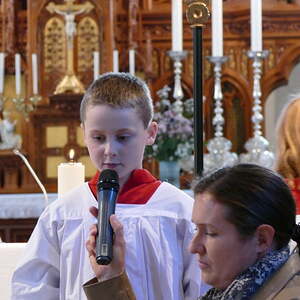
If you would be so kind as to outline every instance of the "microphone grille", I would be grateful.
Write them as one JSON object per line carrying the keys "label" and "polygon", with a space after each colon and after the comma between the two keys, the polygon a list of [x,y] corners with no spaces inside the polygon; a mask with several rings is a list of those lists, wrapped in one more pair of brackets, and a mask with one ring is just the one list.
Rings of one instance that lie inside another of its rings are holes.
{"label": "microphone grille", "polygon": [[106,169],[102,171],[101,172],[98,180],[97,187],[100,188],[113,188],[118,189],[119,187],[119,182],[118,184],[119,179],[118,174],[115,170],[110,169]]}

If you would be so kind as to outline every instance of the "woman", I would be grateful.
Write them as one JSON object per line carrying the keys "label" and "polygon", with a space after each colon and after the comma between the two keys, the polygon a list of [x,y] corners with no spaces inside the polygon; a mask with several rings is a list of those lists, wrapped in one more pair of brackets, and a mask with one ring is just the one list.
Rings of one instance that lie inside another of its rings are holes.
{"label": "woman", "polygon": [[288,103],[282,111],[277,125],[277,152],[275,170],[285,178],[291,190],[296,202],[297,214],[300,215],[300,95],[299,97]]}
{"label": "woman", "polygon": [[[300,245],[300,225],[295,224],[295,203],[288,187],[282,179],[272,171],[256,165],[242,164],[233,167],[221,169],[200,180],[194,187],[195,199],[192,219],[197,229],[189,250],[197,255],[202,275],[202,280],[213,287],[204,295],[198,299],[204,300],[209,299],[235,300],[299,299],[300,295],[300,259],[298,250],[294,250],[291,256],[288,244],[291,238]],[[114,249],[114,261],[111,266],[102,267],[95,263],[94,251],[96,227],[92,228],[90,238],[87,243],[87,247],[96,276],[101,282],[93,281],[86,284],[85,290],[89,299],[134,299],[124,269],[124,240],[122,236],[122,226],[113,216],[111,222],[116,234]],[[117,295],[121,290],[123,294],[120,298]],[[107,297],[102,293],[112,293]]]}

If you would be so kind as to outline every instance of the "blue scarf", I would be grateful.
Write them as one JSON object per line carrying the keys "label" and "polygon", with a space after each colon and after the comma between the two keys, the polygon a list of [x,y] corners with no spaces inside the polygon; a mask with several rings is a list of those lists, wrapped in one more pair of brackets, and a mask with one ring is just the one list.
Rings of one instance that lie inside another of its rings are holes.
{"label": "blue scarf", "polygon": [[225,290],[222,290],[214,288],[210,289],[206,294],[197,300],[246,300],[250,299],[267,280],[288,260],[289,256],[289,248],[285,246],[284,248],[270,252],[257,262],[239,275]]}

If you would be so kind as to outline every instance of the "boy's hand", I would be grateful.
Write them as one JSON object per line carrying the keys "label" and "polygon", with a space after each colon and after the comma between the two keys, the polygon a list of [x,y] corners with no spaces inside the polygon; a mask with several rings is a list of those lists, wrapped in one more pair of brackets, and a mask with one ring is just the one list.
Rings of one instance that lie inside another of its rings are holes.
{"label": "boy's hand", "polygon": [[[90,261],[93,270],[96,276],[99,281],[104,281],[118,276],[124,272],[125,258],[125,243],[122,224],[118,221],[115,215],[110,216],[110,222],[112,226],[114,232],[113,255],[113,259],[111,263],[107,266],[103,265],[98,265],[96,261],[96,243],[97,229],[97,225],[92,225],[90,229],[89,237],[86,243],[86,248],[87,248]],[[97,217],[98,213],[98,209],[95,207],[91,207],[90,211],[93,216]]]}

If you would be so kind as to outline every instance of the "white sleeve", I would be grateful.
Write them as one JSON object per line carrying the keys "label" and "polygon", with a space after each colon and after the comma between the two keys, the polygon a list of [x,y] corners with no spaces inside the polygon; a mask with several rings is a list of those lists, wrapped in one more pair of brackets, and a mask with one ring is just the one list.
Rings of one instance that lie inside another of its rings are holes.
{"label": "white sleeve", "polygon": [[59,299],[59,252],[59,244],[57,234],[57,222],[51,220],[47,207],[41,216],[29,240],[24,253],[25,253],[17,267],[12,277],[12,283],[11,300],[55,300]]}
{"label": "white sleeve", "polygon": [[196,300],[199,296],[203,294],[211,287],[201,281],[201,272],[199,267],[197,261],[196,255],[190,253],[189,249],[190,243],[193,237],[194,233],[194,225],[190,222],[185,220],[181,222],[187,222],[184,227],[185,229],[183,240],[183,244],[184,272],[183,277],[184,299],[187,300]]}

